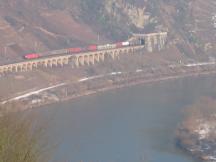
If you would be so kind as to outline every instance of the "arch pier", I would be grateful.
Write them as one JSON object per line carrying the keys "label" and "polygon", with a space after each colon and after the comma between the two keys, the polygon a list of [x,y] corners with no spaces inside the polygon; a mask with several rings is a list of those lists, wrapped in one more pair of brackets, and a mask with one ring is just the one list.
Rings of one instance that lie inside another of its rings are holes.
{"label": "arch pier", "polygon": [[69,54],[64,54],[56,56],[44,57],[38,59],[28,60],[21,62],[10,64],[8,64],[0,66],[0,74],[2,74],[10,72],[18,72],[33,71],[31,70],[36,69],[39,67],[50,68],[59,66],[62,67],[71,63],[77,67],[83,66],[86,65],[93,65],[96,63],[105,61],[106,57],[110,57],[113,59],[119,58],[119,55],[128,53],[132,55],[134,51],[140,50],[144,48],[144,46],[131,46],[127,47],[107,50],[90,52],[75,54],[67,55]]}

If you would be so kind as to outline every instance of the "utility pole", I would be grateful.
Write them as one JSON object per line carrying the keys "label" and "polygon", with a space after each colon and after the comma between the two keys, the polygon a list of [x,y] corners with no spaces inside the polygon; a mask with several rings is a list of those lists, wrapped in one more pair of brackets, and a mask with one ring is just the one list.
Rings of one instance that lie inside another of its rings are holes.
{"label": "utility pole", "polygon": [[98,32],[97,41],[98,46],[100,42],[100,36]]}
{"label": "utility pole", "polygon": [[37,47],[38,45],[36,41],[34,44],[34,51],[37,52]]}
{"label": "utility pole", "polygon": [[7,51],[7,46],[4,46],[4,57],[6,57]]}
{"label": "utility pole", "polygon": [[65,90],[65,94],[67,98],[68,96],[68,91],[66,86]]}

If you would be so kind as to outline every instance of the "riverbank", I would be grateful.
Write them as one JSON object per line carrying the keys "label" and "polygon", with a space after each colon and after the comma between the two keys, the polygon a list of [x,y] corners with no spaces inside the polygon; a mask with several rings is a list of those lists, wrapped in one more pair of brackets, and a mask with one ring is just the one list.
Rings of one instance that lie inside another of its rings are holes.
{"label": "riverbank", "polygon": [[2,104],[6,104],[14,101],[17,102],[21,102],[23,106],[22,110],[25,110],[31,108],[39,107],[44,105],[51,104],[59,102],[63,102],[67,100],[70,100],[84,96],[91,95],[111,90],[132,86],[142,84],[149,84],[162,81],[171,80],[187,77],[203,75],[208,75],[216,73],[215,62],[211,62],[207,63],[188,64],[182,65],[168,65],[161,67],[145,69],[137,69],[133,71],[127,72],[117,71],[119,72],[114,72],[81,78],[77,81],[65,83],[62,83],[30,92],[21,95],[1,102]]}
{"label": "riverbank", "polygon": [[[209,75],[216,74],[216,62],[211,62],[209,63],[186,64],[178,65],[167,65],[153,68],[149,68],[137,69],[133,71],[125,72],[127,71],[115,71],[108,73],[89,76],[82,77],[76,81],[70,82],[58,83],[58,84],[28,92],[14,97],[4,101],[2,101],[2,104],[7,104],[11,102],[19,102],[23,105],[21,110],[26,110],[39,107],[50,104],[54,104],[56,103],[74,99],[89,95],[93,95],[107,91],[126,87],[133,86],[141,84],[151,84],[159,82],[178,79],[188,77],[196,77],[202,75]],[[185,141],[192,140],[196,141],[192,145],[184,144],[182,139],[178,138],[177,144],[196,158],[204,160],[208,162],[216,160],[214,153],[215,147],[215,141],[203,140],[199,140],[197,136],[189,135]],[[186,131],[182,128],[181,128],[183,135]],[[193,145],[198,141],[199,145]]]}

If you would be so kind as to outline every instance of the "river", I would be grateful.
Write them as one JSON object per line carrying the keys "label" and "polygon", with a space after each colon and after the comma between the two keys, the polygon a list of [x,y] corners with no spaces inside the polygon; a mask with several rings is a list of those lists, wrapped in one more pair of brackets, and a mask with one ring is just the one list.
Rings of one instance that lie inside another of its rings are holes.
{"label": "river", "polygon": [[40,116],[49,120],[49,124],[48,133],[50,141],[57,141],[58,145],[55,151],[52,161],[57,162],[147,162],[196,162],[190,156],[175,146],[175,131],[178,125],[183,119],[183,110],[203,96],[211,96],[216,94],[216,76],[201,76],[199,77],[190,77],[182,79],[160,82],[152,84],[140,85],[111,91],[94,95],[82,97],[74,100],[62,103],[45,106],[38,109],[34,109]]}

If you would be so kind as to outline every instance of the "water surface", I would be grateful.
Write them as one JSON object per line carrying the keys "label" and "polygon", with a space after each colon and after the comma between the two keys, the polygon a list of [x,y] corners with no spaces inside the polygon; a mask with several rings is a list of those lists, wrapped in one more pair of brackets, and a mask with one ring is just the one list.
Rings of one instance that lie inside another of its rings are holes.
{"label": "water surface", "polygon": [[52,161],[89,162],[196,162],[191,157],[183,152],[175,146],[175,130],[177,126],[183,119],[183,110],[188,106],[203,96],[211,96],[215,94],[216,84],[216,77],[212,76],[206,77],[198,77],[188,78],[145,85],[141,85],[123,89],[111,91],[81,98],[71,101],[54,105],[50,105],[36,110],[42,116],[50,120],[49,135],[52,140],[58,141],[59,145],[55,152],[54,157]]}

